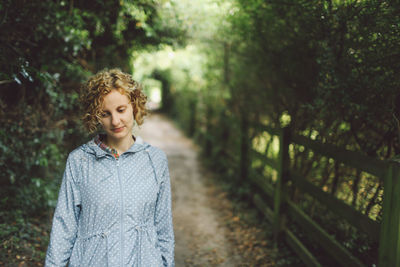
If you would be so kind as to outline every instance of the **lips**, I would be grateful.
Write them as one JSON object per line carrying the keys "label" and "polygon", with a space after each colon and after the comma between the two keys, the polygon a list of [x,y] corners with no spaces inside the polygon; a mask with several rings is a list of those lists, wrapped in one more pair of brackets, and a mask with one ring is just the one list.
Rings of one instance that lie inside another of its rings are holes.
{"label": "lips", "polygon": [[116,133],[123,131],[124,127],[119,127],[121,128],[115,128],[111,130]]}

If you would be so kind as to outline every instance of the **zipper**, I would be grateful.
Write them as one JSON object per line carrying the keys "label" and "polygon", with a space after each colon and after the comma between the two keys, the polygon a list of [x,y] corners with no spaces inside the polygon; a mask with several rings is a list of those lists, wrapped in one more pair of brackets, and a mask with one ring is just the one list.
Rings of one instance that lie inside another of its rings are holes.
{"label": "zipper", "polygon": [[116,161],[117,170],[119,183],[120,187],[120,191],[121,209],[121,213],[120,217],[121,221],[120,235],[121,245],[121,257],[120,261],[121,263],[121,267],[125,266],[124,265],[124,234],[123,236],[124,230],[124,207],[123,188],[123,184],[121,176],[120,177],[119,159],[115,159]]}

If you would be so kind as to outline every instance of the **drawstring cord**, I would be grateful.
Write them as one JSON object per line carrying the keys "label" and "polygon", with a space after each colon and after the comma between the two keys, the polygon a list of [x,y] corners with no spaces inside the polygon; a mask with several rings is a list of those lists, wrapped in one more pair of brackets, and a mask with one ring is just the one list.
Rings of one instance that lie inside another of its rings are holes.
{"label": "drawstring cord", "polygon": [[103,232],[104,233],[100,233],[102,234],[100,235],[102,239],[105,239],[106,243],[106,253],[107,263],[107,267],[108,267],[109,261],[109,255],[108,248],[109,250],[108,238],[107,234]]}
{"label": "drawstring cord", "polygon": [[138,254],[136,260],[136,266],[141,266],[142,250],[142,239],[143,235],[147,232],[148,235],[148,225],[144,224],[139,224],[141,225],[137,225],[133,228],[136,230],[137,233],[138,243],[139,250],[138,248]]}

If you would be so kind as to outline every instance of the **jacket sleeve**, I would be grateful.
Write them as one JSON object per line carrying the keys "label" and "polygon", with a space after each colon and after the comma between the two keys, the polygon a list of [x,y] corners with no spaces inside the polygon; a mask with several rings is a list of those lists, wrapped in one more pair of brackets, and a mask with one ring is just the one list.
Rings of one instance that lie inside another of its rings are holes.
{"label": "jacket sleeve", "polygon": [[160,186],[160,190],[156,204],[155,217],[155,223],[157,234],[157,246],[160,250],[164,267],[172,267],[175,265],[174,258],[174,245],[175,245],[172,219],[171,200],[171,189],[169,172],[167,159],[165,162],[165,168],[162,177]]}
{"label": "jacket sleeve", "polygon": [[59,192],[58,200],[53,219],[52,228],[50,238],[50,242],[47,250],[45,264],[46,267],[57,267],[66,266],[69,260],[76,239],[80,209],[81,200],[79,190],[75,180],[77,175],[78,166],[74,166],[71,156],[69,156],[66,164],[66,168],[63,177],[61,186]]}

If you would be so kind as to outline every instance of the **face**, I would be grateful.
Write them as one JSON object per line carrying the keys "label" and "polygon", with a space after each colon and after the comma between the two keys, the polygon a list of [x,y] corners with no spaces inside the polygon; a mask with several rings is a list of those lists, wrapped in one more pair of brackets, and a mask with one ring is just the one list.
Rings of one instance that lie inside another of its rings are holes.
{"label": "face", "polygon": [[126,95],[121,93],[117,90],[113,90],[104,97],[102,108],[102,113],[100,121],[107,135],[107,139],[114,143],[118,143],[128,138],[132,138],[132,130],[134,122],[133,113],[133,109],[130,100]]}

